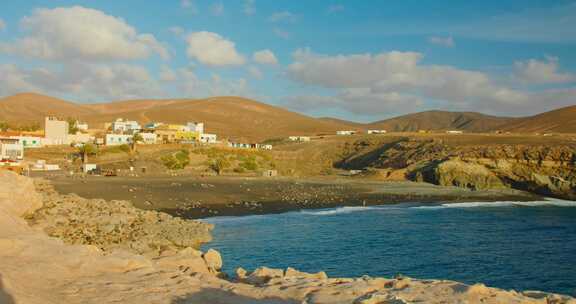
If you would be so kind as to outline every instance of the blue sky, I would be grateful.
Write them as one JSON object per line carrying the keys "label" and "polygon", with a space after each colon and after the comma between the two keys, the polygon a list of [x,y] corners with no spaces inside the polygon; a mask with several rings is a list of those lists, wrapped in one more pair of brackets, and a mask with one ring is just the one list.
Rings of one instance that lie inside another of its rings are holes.
{"label": "blue sky", "polygon": [[246,0],[224,1],[198,0],[148,1],[53,1],[21,1],[3,5],[0,14],[0,96],[32,91],[80,102],[92,102],[144,98],[195,98],[225,95],[239,95],[315,116],[330,116],[361,121],[370,121],[416,111],[433,109],[475,111],[503,115],[527,115],[576,103],[576,1],[460,1],[456,2],[423,0],[389,1],[282,1]]}

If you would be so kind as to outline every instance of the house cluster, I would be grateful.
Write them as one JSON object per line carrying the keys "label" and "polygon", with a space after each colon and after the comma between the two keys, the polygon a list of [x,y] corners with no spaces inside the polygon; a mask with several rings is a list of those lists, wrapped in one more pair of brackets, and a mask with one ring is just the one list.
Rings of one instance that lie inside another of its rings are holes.
{"label": "house cluster", "polygon": [[300,142],[308,142],[312,139],[308,136],[289,136],[289,138],[287,138],[291,141]]}
{"label": "house cluster", "polygon": [[63,120],[53,117],[46,117],[44,123],[44,133],[32,132],[4,132],[0,133],[0,161],[5,163],[12,162],[18,162],[24,158],[24,148],[39,148],[44,146],[57,145],[81,144],[93,141],[94,137],[89,134],[82,132],[88,130],[88,124],[76,121],[74,126],[78,131],[74,134],[70,134],[70,125],[68,121]]}
{"label": "house cluster", "polygon": [[217,143],[217,134],[204,133],[204,123],[198,122],[190,122],[184,125],[180,124],[167,124],[159,122],[152,122],[142,126],[138,122],[126,120],[120,118],[113,122],[106,125],[106,129],[110,131],[105,135],[104,144],[109,146],[131,144],[136,136],[138,137],[140,142],[145,144],[170,143],[198,143],[213,144]]}
{"label": "house cluster", "polygon": [[253,149],[268,150],[272,150],[273,146],[271,144],[267,144],[247,143],[242,143],[230,142],[229,141],[228,146],[232,148],[247,149]]}
{"label": "house cluster", "polygon": [[[340,130],[336,132],[336,135],[344,136],[349,135],[354,135],[358,133],[357,131],[353,130]],[[376,129],[369,129],[371,130],[366,130],[366,134],[384,134],[388,132],[386,130]]]}

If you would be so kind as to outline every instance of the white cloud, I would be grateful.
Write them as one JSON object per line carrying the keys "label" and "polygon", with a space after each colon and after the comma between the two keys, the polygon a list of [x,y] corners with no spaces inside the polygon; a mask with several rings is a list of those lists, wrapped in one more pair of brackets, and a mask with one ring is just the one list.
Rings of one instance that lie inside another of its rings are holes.
{"label": "white cloud", "polygon": [[222,16],[224,13],[224,6],[222,2],[220,2],[213,4],[211,7],[211,12],[213,16]]}
{"label": "white cloud", "polygon": [[175,71],[173,71],[170,67],[166,65],[162,65],[160,69],[160,73],[159,78],[161,81],[170,82],[174,81],[178,79],[178,77]]}
{"label": "white cloud", "polygon": [[198,9],[194,2],[191,0],[181,0],[180,4],[181,8],[182,8],[189,12],[193,14],[198,14]]}
{"label": "white cloud", "polygon": [[[549,90],[538,92],[522,91],[497,84],[485,73],[461,69],[455,67],[442,65],[425,65],[421,63],[422,54],[414,52],[401,52],[395,51],[377,54],[365,54],[326,56],[314,54],[308,49],[299,49],[294,54],[294,62],[288,68],[288,76],[295,81],[310,86],[336,89],[337,93],[331,100],[338,100],[332,105],[359,113],[373,113],[378,109],[385,112],[389,109],[400,110],[413,109],[424,101],[433,101],[438,105],[453,109],[461,109],[490,112],[496,114],[500,110],[510,111],[517,115],[533,109],[548,109],[551,104],[567,103],[570,99],[564,99],[544,104],[553,100],[552,96],[565,98],[576,91],[576,90]],[[306,103],[301,101],[299,107],[304,107]]]}
{"label": "white cloud", "polygon": [[264,49],[256,52],[253,55],[253,59],[256,63],[263,64],[269,64],[273,65],[278,63],[278,61],[275,55],[272,51],[268,49]]}
{"label": "white cloud", "polygon": [[49,9],[36,9],[32,15],[22,19],[21,26],[28,35],[11,43],[0,43],[0,51],[42,59],[55,60],[108,60],[139,59],[148,57],[152,53],[156,53],[165,59],[169,59],[169,54],[165,47],[151,34],[140,34],[122,19],[108,15],[101,11],[78,6]]}
{"label": "white cloud", "polygon": [[343,5],[337,4],[333,4],[335,5],[330,5],[327,10],[327,11],[329,14],[333,14],[339,12],[344,11],[345,7]]}
{"label": "white cloud", "polygon": [[268,20],[271,22],[286,22],[293,23],[297,21],[297,16],[292,13],[288,11],[283,11],[281,12],[276,12],[271,15]]}
{"label": "white cloud", "polygon": [[250,75],[251,76],[256,79],[261,79],[263,78],[263,74],[259,68],[255,66],[251,66],[247,68]]}
{"label": "white cloud", "polygon": [[455,46],[455,43],[453,37],[450,36],[446,37],[434,36],[432,36],[428,38],[428,42],[432,44],[440,46],[445,47],[451,48]]}
{"label": "white cloud", "polygon": [[514,77],[518,80],[525,83],[534,84],[566,83],[575,82],[576,80],[576,75],[568,73],[561,73],[557,70],[559,69],[558,58],[548,56],[545,61],[540,61],[536,59],[532,59],[525,61],[518,61],[514,63],[515,73]]}
{"label": "white cloud", "polygon": [[178,87],[181,93],[189,97],[202,98],[216,96],[247,96],[251,95],[248,83],[244,78],[240,78],[232,80],[223,80],[219,74],[213,73],[209,80],[201,80],[190,68],[181,68],[178,71],[179,80]]}
{"label": "white cloud", "polygon": [[216,33],[203,31],[201,32],[194,32],[188,35],[186,39],[188,44],[187,53],[188,56],[197,60],[201,63],[212,66],[240,65],[244,64],[245,60],[243,56],[237,52],[234,42],[228,40]]}
{"label": "white cloud", "polygon": [[244,3],[243,9],[243,13],[246,15],[254,15],[256,11],[255,4],[255,0],[245,0]]}
{"label": "white cloud", "polygon": [[149,98],[164,95],[161,88],[144,67],[136,65],[122,64],[99,64],[67,63],[59,69],[52,69],[44,67],[39,67],[28,69],[21,68],[14,65],[0,65],[0,95],[8,95],[30,91],[59,96],[66,95],[73,95],[82,100],[99,100],[106,99],[110,100],[138,98]]}
{"label": "white cloud", "polygon": [[5,30],[6,28],[6,24],[2,18],[0,18],[0,32]]}

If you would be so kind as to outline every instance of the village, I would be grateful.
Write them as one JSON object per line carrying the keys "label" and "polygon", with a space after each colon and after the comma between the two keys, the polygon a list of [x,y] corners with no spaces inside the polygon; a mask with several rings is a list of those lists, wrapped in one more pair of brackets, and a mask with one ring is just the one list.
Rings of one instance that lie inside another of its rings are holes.
{"label": "village", "polygon": [[[234,141],[229,139],[219,139],[217,134],[207,133],[204,122],[189,122],[185,124],[178,124],[158,122],[151,122],[142,125],[137,121],[118,118],[111,122],[105,123],[103,128],[90,128],[88,123],[73,119],[63,119],[55,117],[45,117],[43,130],[31,131],[25,131],[3,130],[0,134],[0,169],[15,171],[21,174],[32,171],[56,171],[62,169],[56,164],[50,164],[50,160],[42,160],[28,161],[25,157],[25,150],[54,146],[73,147],[81,150],[88,150],[92,147],[132,147],[136,145],[164,145],[177,144],[190,145],[195,147],[204,146],[226,147],[233,149],[262,150],[273,150],[273,145],[268,142],[259,143]],[[331,135],[336,137],[358,135],[362,133],[373,136],[387,134],[387,130],[375,129],[363,130],[339,130]],[[288,142],[303,143],[330,135],[325,134],[316,136],[306,136],[296,135],[281,139]],[[85,173],[95,172],[97,168],[96,164],[88,162],[82,157],[82,167],[77,169]],[[461,130],[447,130],[445,134],[463,134]],[[267,175],[276,175],[276,172],[268,172]],[[428,133],[424,129],[417,133]]]}

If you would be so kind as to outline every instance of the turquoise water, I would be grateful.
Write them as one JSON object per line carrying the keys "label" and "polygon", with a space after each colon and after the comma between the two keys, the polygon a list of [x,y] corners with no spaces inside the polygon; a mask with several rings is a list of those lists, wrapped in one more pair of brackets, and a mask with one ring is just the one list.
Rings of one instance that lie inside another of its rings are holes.
{"label": "turquoise water", "polygon": [[576,295],[576,202],[550,201],[548,202],[520,203],[503,202],[486,204],[468,203],[445,205],[419,205],[411,204],[371,207],[346,207],[322,210],[310,210],[271,215],[211,218],[204,220],[215,224],[214,241],[204,247],[220,250],[225,262],[225,271],[230,272],[240,266],[249,269],[264,265],[276,268],[294,267],[307,272],[326,271],[331,277],[356,277],[364,275],[389,277],[399,274],[425,279],[447,279],[470,283],[482,282],[495,287],[520,290],[539,290]]}

